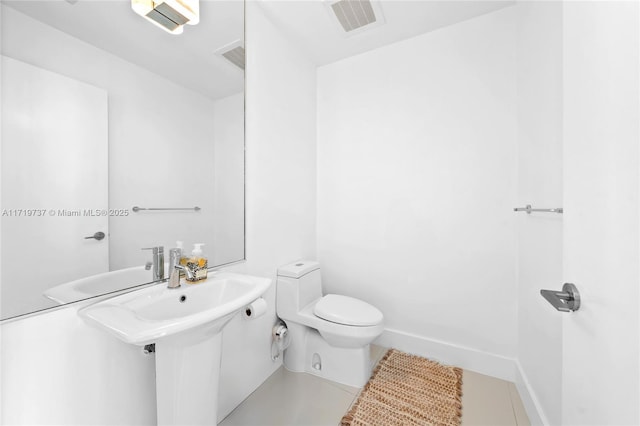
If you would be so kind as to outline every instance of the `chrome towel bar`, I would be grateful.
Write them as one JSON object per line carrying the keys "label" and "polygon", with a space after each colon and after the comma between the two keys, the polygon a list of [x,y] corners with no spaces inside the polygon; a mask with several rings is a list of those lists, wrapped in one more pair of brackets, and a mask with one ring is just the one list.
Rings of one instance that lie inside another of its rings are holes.
{"label": "chrome towel bar", "polygon": [[533,209],[531,205],[527,205],[524,207],[517,207],[513,210],[517,212],[521,211],[525,211],[527,214],[531,214],[533,212],[542,212],[555,213],[562,214],[563,212],[563,208],[543,208],[545,209],[539,208],[534,208]]}
{"label": "chrome towel bar", "polygon": [[135,206],[131,208],[133,212],[146,211],[181,211],[188,210],[199,211],[202,209],[201,208],[197,206],[193,207],[181,208],[146,208]]}

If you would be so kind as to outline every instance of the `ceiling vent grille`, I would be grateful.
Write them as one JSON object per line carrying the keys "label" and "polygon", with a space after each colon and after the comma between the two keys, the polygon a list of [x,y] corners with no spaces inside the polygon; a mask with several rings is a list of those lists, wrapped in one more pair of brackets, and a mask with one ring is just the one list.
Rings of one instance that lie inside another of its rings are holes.
{"label": "ceiling vent grille", "polygon": [[350,37],[380,26],[385,23],[384,16],[380,2],[375,0],[324,0],[323,3],[335,26],[344,37]]}
{"label": "ceiling vent grille", "polygon": [[243,70],[245,69],[245,50],[243,46],[239,46],[223,53],[222,52],[222,56],[235,65]]}
{"label": "ceiling vent grille", "polygon": [[349,32],[370,24],[376,22],[376,17],[370,1],[366,0],[341,0],[331,5],[331,6],[340,23],[346,32]]}
{"label": "ceiling vent grille", "polygon": [[242,40],[237,40],[220,48],[214,53],[221,56],[234,65],[240,69],[245,70],[245,49]]}

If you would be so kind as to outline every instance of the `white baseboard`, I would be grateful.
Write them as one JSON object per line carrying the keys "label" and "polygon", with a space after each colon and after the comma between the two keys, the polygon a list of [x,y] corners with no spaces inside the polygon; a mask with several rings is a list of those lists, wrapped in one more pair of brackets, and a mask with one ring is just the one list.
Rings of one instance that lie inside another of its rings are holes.
{"label": "white baseboard", "polygon": [[415,354],[447,364],[515,383],[532,425],[548,425],[549,423],[517,359],[507,357],[447,342],[430,339],[426,337],[391,329],[385,329],[384,333],[373,343],[381,346],[398,349],[408,353]]}
{"label": "white baseboard", "polygon": [[543,425],[548,425],[550,424],[544,413],[544,412],[537,398],[523,369],[518,360],[515,361],[516,367],[516,376],[515,381],[516,387],[519,393],[532,426]]}
{"label": "white baseboard", "polygon": [[426,337],[387,328],[383,333],[374,343],[386,347],[399,349],[405,352],[415,354],[447,364],[505,380],[514,382],[516,366],[515,359],[462,346],[447,342],[430,339]]}

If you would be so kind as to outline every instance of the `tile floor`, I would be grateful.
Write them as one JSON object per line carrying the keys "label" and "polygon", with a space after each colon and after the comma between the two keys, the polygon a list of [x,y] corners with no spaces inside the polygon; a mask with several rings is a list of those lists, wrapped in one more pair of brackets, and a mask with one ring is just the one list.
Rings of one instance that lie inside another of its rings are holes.
{"label": "tile floor", "polygon": [[[294,426],[337,425],[357,395],[359,389],[339,384],[306,373],[292,373],[281,367],[227,417],[219,426],[256,426],[261,425]],[[462,425],[518,426],[529,425],[529,421],[518,393],[513,383],[465,370],[463,374],[463,410]],[[372,346],[372,363],[376,364],[385,352],[384,348]]]}

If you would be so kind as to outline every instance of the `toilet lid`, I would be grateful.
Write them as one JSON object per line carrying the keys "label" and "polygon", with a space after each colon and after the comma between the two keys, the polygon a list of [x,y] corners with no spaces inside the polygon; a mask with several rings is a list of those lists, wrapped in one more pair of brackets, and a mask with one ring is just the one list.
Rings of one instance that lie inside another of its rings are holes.
{"label": "toilet lid", "polygon": [[361,300],[346,296],[330,294],[321,298],[316,304],[314,308],[314,314],[319,317],[325,320],[341,324],[357,326],[370,326],[380,324],[383,320],[383,314],[376,308]]}

